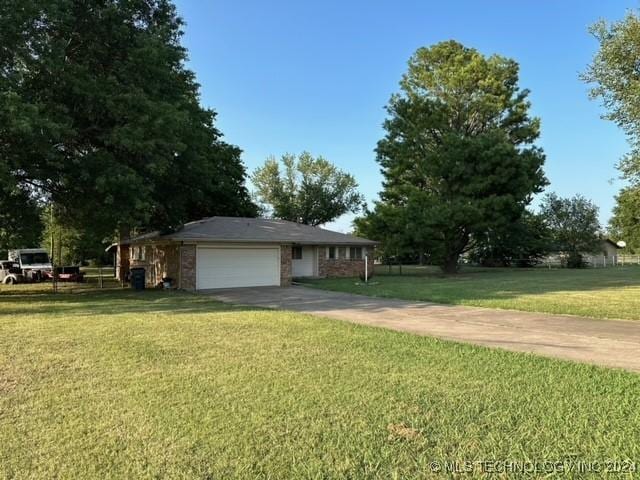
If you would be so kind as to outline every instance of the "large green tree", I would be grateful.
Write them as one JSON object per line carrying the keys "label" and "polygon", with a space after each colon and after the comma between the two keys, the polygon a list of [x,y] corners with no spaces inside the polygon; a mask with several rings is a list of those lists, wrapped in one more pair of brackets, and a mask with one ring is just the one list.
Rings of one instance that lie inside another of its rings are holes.
{"label": "large green tree", "polygon": [[583,75],[584,80],[593,84],[590,94],[595,99],[600,99],[607,111],[605,118],[611,120],[624,130],[631,144],[631,151],[619,164],[624,176],[636,184],[640,184],[640,94],[640,77],[639,73],[640,55],[640,18],[637,12],[629,11],[623,20],[611,23],[602,20],[593,25],[590,30],[600,45],[591,65]]}
{"label": "large green tree", "polygon": [[591,31],[599,44],[599,48],[590,66],[583,76],[586,81],[592,83],[591,96],[602,101],[607,112],[605,118],[613,121],[626,133],[631,147],[630,152],[621,159],[619,165],[622,175],[629,183],[617,196],[617,203],[610,226],[613,232],[628,244],[630,249],[640,249],[640,88],[640,17],[637,11],[629,11],[623,20],[611,23],[601,20],[592,26]]}
{"label": "large green tree", "polygon": [[515,61],[496,55],[487,57],[454,41],[446,41],[427,48],[421,48],[410,58],[408,70],[401,80],[401,92],[392,96],[387,108],[388,117],[384,124],[386,135],[377,145],[377,155],[384,177],[384,188],[376,212],[404,223],[402,230],[419,251],[428,251],[445,272],[457,271],[459,257],[470,248],[470,239],[507,226],[520,218],[535,193],[540,192],[546,182],[542,169],[544,158],[542,151],[533,144],[539,135],[539,120],[529,116],[528,91],[518,87],[518,66]]}
{"label": "large green tree", "polygon": [[583,266],[582,254],[594,252],[598,249],[600,241],[600,224],[598,218],[599,208],[592,202],[580,195],[569,198],[562,198],[552,193],[545,196],[540,207],[540,213],[551,232],[554,250],[568,254],[567,263],[569,267],[579,267]]}
{"label": "large green tree", "polygon": [[41,209],[37,202],[24,190],[15,185],[10,177],[6,176],[2,177],[0,173],[0,259],[6,259],[8,249],[33,247],[39,244],[42,233],[42,224],[40,220]]}
{"label": "large green tree", "polygon": [[634,187],[629,187],[622,190],[616,198],[616,205],[614,208],[613,215],[610,221],[609,228],[611,234],[617,241],[621,240],[625,242],[627,250],[632,253],[640,253],[640,188]]}
{"label": "large green tree", "polygon": [[279,161],[272,157],[268,159],[263,166],[256,169],[252,177],[252,181],[256,188],[259,201],[264,204],[274,217],[311,225],[320,225],[334,220],[345,213],[358,213],[365,199],[357,190],[358,185],[352,175],[341,170],[323,157],[313,157],[309,152],[304,152],[298,156],[290,154],[283,155],[281,160],[283,171]]}
{"label": "large green tree", "polygon": [[381,242],[374,251],[377,257],[387,264],[396,263],[401,264],[402,260],[408,258],[420,258],[421,253],[410,230],[410,225],[406,218],[398,215],[395,207],[382,203],[377,203],[375,211],[365,210],[364,215],[353,219],[354,233],[358,236]]}
{"label": "large green tree", "polygon": [[526,210],[521,218],[505,228],[492,229],[482,236],[474,237],[471,253],[471,259],[485,266],[508,266],[531,267],[541,262],[542,258],[553,249],[552,233],[542,215]]}
{"label": "large green tree", "polygon": [[3,0],[0,4],[0,160],[19,188],[34,198],[54,203],[62,221],[73,227],[108,235],[118,228],[138,226],[149,228],[168,228],[198,216],[218,214],[256,214],[244,184],[245,173],[238,148],[224,142],[214,124],[215,113],[200,106],[194,73],[185,68],[186,51],[180,44],[183,24],[170,0]]}

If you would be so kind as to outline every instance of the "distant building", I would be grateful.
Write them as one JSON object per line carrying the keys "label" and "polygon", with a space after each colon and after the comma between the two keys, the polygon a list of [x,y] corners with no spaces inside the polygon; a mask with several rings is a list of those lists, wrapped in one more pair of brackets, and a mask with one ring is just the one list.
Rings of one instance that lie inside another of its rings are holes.
{"label": "distant building", "polygon": [[618,256],[618,252],[621,248],[617,243],[608,238],[601,241],[601,255],[606,258],[613,258]]}
{"label": "distant building", "polygon": [[[618,252],[621,248],[617,243],[610,239],[606,238],[601,240],[599,247],[595,252],[583,252],[583,260],[591,266],[599,267],[617,265],[618,263]],[[559,265],[566,265],[567,254],[560,252],[549,254],[543,261],[544,264]]]}

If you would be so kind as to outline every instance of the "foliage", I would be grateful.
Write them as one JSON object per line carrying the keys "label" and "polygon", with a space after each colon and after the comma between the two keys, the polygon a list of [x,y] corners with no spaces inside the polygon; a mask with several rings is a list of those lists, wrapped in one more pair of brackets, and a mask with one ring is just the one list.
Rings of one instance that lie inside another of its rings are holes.
{"label": "foliage", "polygon": [[555,250],[568,254],[568,267],[583,267],[582,254],[596,251],[600,242],[600,224],[598,218],[599,209],[594,203],[579,195],[569,198],[562,198],[553,193],[546,195],[541,204],[541,214],[550,230]]}
{"label": "foliage", "polygon": [[106,254],[105,249],[110,240],[93,234],[88,230],[82,230],[63,223],[54,208],[53,217],[51,214],[52,204],[43,211],[42,220],[44,227],[42,238],[42,247],[51,251],[51,239],[53,235],[54,247],[52,254],[53,260],[57,265],[82,265],[91,260],[100,265],[106,265],[112,262],[111,254]]}
{"label": "foliage", "polygon": [[541,259],[551,251],[551,233],[542,216],[526,210],[521,218],[505,228],[488,231],[486,235],[474,238],[472,250],[469,255],[472,260],[485,266],[505,266],[531,267],[539,263]]}
{"label": "foliage", "polygon": [[629,11],[623,20],[611,23],[602,20],[594,24],[590,30],[599,44],[599,49],[582,79],[595,84],[591,90],[591,98],[600,98],[608,112],[605,118],[611,120],[624,130],[631,144],[631,152],[621,161],[620,166],[623,176],[635,184],[640,186],[640,97],[637,93],[640,89],[640,77],[638,73],[638,65],[640,61],[640,18],[637,12]]}
{"label": "foliage", "polygon": [[391,275],[386,266],[378,265],[375,270],[376,276],[375,284],[364,287],[356,285],[353,280],[338,278],[314,280],[303,280],[306,284],[330,290],[381,297],[450,304],[556,314],[566,314],[597,318],[624,319],[640,321],[640,266],[580,269],[548,269],[542,266],[533,269],[489,268],[463,266],[459,275],[454,277],[444,275],[435,267],[403,266],[402,275],[398,275],[398,267],[393,267]]}
{"label": "foliage", "polygon": [[220,132],[214,127],[215,113],[199,106],[198,87],[193,73],[185,68],[186,51],[180,44],[182,22],[170,0],[142,0],[124,2],[115,0],[42,0],[31,2],[5,0],[0,6],[0,160],[22,189],[57,205],[64,223],[97,236],[112,234],[115,229],[135,226],[165,228],[203,215],[256,213],[244,184],[244,168],[239,158],[240,149],[222,142]]}
{"label": "foliage", "polygon": [[7,259],[7,250],[18,248],[26,248],[39,246],[42,227],[40,220],[40,207],[34,199],[29,196],[28,192],[11,183],[11,178],[0,179],[0,259]]}
{"label": "foliage", "polygon": [[528,91],[518,88],[518,66],[515,61],[496,55],[487,57],[454,41],[449,41],[418,50],[409,61],[409,67],[401,82],[401,93],[392,96],[387,109],[389,116],[384,124],[386,135],[377,145],[377,155],[384,177],[384,189],[374,213],[403,224],[400,230],[406,237],[403,243],[412,243],[421,251],[429,251],[446,272],[456,272],[460,255],[469,250],[471,238],[486,235],[490,230],[505,228],[519,218],[534,193],[539,192],[546,183],[542,170],[544,156],[541,150],[533,145],[539,134],[539,120],[529,116]]}
{"label": "foliage", "polygon": [[626,250],[630,253],[640,253],[640,187],[627,187],[620,192],[616,199],[616,206],[614,207],[613,216],[610,221],[610,231],[615,240],[622,240],[626,242]]}
{"label": "foliage", "polygon": [[[0,369],[3,381],[0,399],[0,477],[145,479],[152,478],[283,478],[290,479],[327,478],[432,478],[430,462],[517,458],[556,462],[568,457],[572,461],[640,459],[639,403],[640,377],[634,373],[451,342],[288,312],[240,308],[215,302],[208,297],[177,292],[149,291],[142,295],[120,290],[108,293],[50,294],[25,288],[0,287]],[[624,301],[634,301],[634,295],[624,295]]]}
{"label": "foliage", "polygon": [[411,240],[410,232],[406,230],[407,224],[405,219],[395,214],[396,210],[386,204],[378,203],[374,212],[365,209],[364,216],[354,218],[354,235],[382,242],[375,248],[375,254],[378,259],[387,264],[398,262],[414,254],[416,250],[416,246]]}
{"label": "foliage", "polygon": [[321,156],[314,158],[309,152],[304,152],[298,156],[286,154],[280,159],[285,170],[281,172],[279,163],[274,157],[270,157],[263,166],[256,169],[251,179],[257,190],[257,195],[261,202],[269,206],[274,217],[315,226],[330,222],[346,213],[358,213],[364,201],[363,196],[357,192],[357,184],[353,176],[339,169]]}
{"label": "foliage", "polygon": [[640,89],[640,78],[638,74],[638,65],[640,61],[640,17],[637,11],[629,11],[623,20],[610,23],[602,20],[591,26],[591,31],[599,44],[599,49],[583,78],[594,85],[590,92],[592,97],[601,99],[607,111],[606,118],[616,123],[626,134],[631,145],[631,151],[621,160],[619,167],[624,178],[630,182],[630,186],[622,190],[619,194],[610,227],[613,233],[627,242],[629,251],[640,251],[640,218],[637,214],[640,210],[640,97],[637,93]]}

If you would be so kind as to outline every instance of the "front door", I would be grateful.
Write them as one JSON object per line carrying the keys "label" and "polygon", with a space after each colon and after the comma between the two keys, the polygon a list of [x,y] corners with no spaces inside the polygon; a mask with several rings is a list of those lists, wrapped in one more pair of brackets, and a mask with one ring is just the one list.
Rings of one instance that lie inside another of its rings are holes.
{"label": "front door", "polygon": [[292,277],[309,277],[314,276],[315,256],[315,247],[307,246],[294,246],[292,249]]}

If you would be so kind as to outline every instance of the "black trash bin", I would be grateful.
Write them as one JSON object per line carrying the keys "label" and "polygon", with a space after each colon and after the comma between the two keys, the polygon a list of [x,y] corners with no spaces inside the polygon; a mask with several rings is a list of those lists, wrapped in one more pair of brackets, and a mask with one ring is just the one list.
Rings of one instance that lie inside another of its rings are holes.
{"label": "black trash bin", "polygon": [[139,267],[134,267],[136,268],[131,268],[130,273],[130,282],[131,288],[137,290],[141,290],[145,289],[145,268]]}

